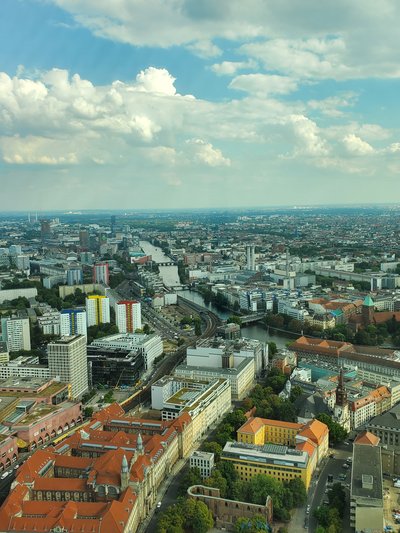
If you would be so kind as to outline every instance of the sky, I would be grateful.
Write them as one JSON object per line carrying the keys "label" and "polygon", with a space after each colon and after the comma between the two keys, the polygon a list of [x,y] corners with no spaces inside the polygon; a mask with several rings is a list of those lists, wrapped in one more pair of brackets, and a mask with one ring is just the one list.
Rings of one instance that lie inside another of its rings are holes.
{"label": "sky", "polygon": [[194,0],[0,0],[0,210],[195,208],[400,202],[400,61],[400,4],[399,0]]}

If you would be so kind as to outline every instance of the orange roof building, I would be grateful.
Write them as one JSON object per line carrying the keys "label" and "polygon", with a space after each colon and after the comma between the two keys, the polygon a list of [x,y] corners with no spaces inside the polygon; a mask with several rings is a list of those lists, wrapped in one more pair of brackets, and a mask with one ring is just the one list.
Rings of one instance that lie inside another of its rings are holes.
{"label": "orange roof building", "polygon": [[[47,532],[58,529],[72,533],[129,533],[136,530],[154,504],[158,488],[182,451],[182,440],[190,438],[191,417],[186,413],[177,419],[157,425],[157,421],[151,421],[158,431],[142,435],[139,431],[143,421],[123,416],[123,411],[116,403],[93,416],[91,423],[54,447],[38,450],[19,468],[10,493],[0,509],[0,531],[15,532]],[[129,431],[122,431],[119,427],[124,422]],[[113,431],[113,422],[117,426]],[[192,442],[185,445],[191,447]]]}

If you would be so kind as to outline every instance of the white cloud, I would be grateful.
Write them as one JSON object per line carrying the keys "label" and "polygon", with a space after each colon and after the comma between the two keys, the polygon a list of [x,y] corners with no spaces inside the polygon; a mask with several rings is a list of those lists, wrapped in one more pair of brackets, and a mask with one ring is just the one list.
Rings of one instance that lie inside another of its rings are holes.
{"label": "white cloud", "polygon": [[222,153],[219,149],[214,148],[211,143],[208,143],[201,139],[191,139],[186,141],[186,145],[187,144],[194,160],[212,167],[225,166],[230,166],[231,162],[229,158],[224,157]]}
{"label": "white cloud", "polygon": [[171,76],[166,69],[158,69],[153,67],[149,67],[137,75],[136,79],[137,85],[137,89],[140,90],[172,96],[176,94],[176,90],[174,86],[175,78]]}
{"label": "white cloud", "polygon": [[345,147],[350,154],[355,155],[363,156],[364,155],[369,155],[374,153],[374,148],[364,140],[354,134],[349,134],[344,137],[343,142]]}
{"label": "white cloud", "polygon": [[272,94],[287,94],[297,90],[297,84],[295,80],[283,76],[262,74],[244,74],[236,77],[230,82],[229,87],[235,89],[243,91],[260,96],[264,96]]}
{"label": "white cloud", "polygon": [[213,72],[220,76],[225,75],[233,75],[240,70],[250,69],[254,69],[257,67],[257,63],[254,61],[224,61],[221,63],[217,63],[213,64],[210,68]]}
{"label": "white cloud", "polygon": [[247,43],[240,48],[244,54],[262,61],[267,70],[304,79],[355,79],[369,77],[400,77],[400,67],[398,63],[400,4],[395,0],[380,0],[378,10],[376,0],[330,0],[322,3],[318,0],[306,0],[300,3],[289,0],[248,0],[244,10],[242,0],[176,0],[168,2],[164,0],[49,0],[72,14],[77,22],[101,37],[138,46],[157,46],[161,47],[184,46],[203,57],[211,57],[219,54],[220,50],[214,41],[220,39]]}
{"label": "white cloud", "polygon": [[199,40],[195,42],[187,45],[187,48],[196,55],[202,58],[209,58],[218,56],[222,54],[222,50],[214,44],[209,40]]}
{"label": "white cloud", "polygon": [[292,115],[288,117],[288,122],[292,127],[295,138],[296,147],[294,154],[298,156],[301,155],[316,157],[325,156],[329,153],[329,149],[325,140],[321,136],[321,132],[316,123],[303,115]]}

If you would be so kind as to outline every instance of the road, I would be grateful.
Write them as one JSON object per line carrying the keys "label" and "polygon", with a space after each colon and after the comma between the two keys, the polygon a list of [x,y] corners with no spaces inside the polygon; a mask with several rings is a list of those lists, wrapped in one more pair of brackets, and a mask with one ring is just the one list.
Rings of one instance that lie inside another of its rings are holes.
{"label": "road", "polygon": [[[334,454],[334,458],[328,457],[316,471],[313,476],[309,491],[307,504],[310,505],[310,512],[307,517],[305,508],[296,509],[288,528],[289,533],[297,533],[301,530],[307,530],[311,533],[314,533],[317,527],[317,522],[313,514],[317,507],[319,507],[327,497],[327,481],[329,473],[333,475],[333,483],[339,482],[343,484],[346,494],[346,509],[342,531],[344,533],[351,533],[350,522],[349,492],[351,469],[346,469],[343,467],[347,458],[352,456],[352,445],[338,445],[335,449],[330,449],[330,452]],[[347,477],[342,481],[338,480],[341,473]],[[308,527],[304,527],[306,523]]]}

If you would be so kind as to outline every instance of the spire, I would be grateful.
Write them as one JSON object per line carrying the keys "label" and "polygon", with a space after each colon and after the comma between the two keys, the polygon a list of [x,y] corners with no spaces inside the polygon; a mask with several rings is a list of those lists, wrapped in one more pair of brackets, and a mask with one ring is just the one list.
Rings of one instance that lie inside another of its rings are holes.
{"label": "spire", "polygon": [[344,383],[344,377],[343,370],[341,367],[338,380],[338,385],[336,391],[336,405],[343,406],[347,405],[347,394]]}
{"label": "spire", "polygon": [[128,473],[129,469],[127,460],[126,455],[124,455],[122,460],[121,467],[121,472],[124,473]]}
{"label": "spire", "polygon": [[139,454],[143,454],[144,452],[143,442],[142,438],[141,433],[138,434],[137,443],[137,450]]}

